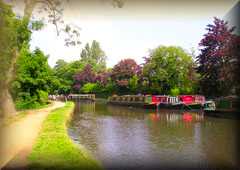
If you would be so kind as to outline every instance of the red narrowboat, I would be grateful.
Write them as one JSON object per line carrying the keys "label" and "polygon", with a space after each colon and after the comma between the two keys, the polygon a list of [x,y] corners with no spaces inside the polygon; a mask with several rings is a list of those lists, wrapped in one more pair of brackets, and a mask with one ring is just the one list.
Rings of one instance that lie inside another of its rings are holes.
{"label": "red narrowboat", "polygon": [[200,95],[180,95],[175,97],[171,96],[163,95],[152,95],[151,98],[151,102],[150,100],[149,104],[159,106],[165,108],[170,108],[170,109],[186,107],[193,109],[201,109],[203,106],[205,102],[205,97]]}
{"label": "red narrowboat", "polygon": [[153,95],[152,98],[152,104],[154,104],[167,103],[168,101],[168,96],[162,95]]}

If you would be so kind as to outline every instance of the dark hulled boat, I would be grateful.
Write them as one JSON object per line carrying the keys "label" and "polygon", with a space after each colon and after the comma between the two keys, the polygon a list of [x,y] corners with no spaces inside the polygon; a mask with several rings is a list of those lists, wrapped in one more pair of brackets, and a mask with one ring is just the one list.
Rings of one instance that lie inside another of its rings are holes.
{"label": "dark hulled boat", "polygon": [[116,95],[108,98],[108,103],[113,104],[128,106],[138,106],[151,109],[165,108],[170,109],[190,109],[188,110],[202,109],[204,105],[205,101],[205,97],[200,95],[182,95],[174,97],[175,96],[163,95],[128,95],[118,96]]}

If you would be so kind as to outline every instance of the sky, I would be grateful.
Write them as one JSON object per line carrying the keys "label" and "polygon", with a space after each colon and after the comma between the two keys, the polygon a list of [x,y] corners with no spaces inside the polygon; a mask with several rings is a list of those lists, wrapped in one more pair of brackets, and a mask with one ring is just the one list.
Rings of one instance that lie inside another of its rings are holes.
{"label": "sky", "polygon": [[[125,0],[124,6],[120,8],[113,7],[108,0],[100,0],[78,1],[70,0],[70,3],[64,3],[64,22],[76,25],[81,28],[80,35],[81,45],[76,47],[68,47],[64,46],[64,38],[61,36],[57,36],[55,28],[51,25],[47,25],[40,31],[32,32],[31,49],[38,47],[43,50],[45,54],[49,55],[49,63],[52,67],[59,58],[69,62],[79,59],[81,50],[87,42],[92,42],[92,40],[97,40],[107,56],[107,66],[112,67],[122,59],[127,58],[132,58],[136,60],[138,64],[143,63],[143,57],[149,55],[149,50],[157,47],[160,45],[173,45],[180,46],[189,52],[193,49],[198,53],[198,44],[206,31],[205,29],[207,24],[212,23],[214,17],[223,18],[230,9],[236,4],[237,0],[216,0],[208,1],[186,0],[180,1],[172,0],[171,3],[163,0],[150,0],[146,1],[140,0]],[[39,15],[36,11],[34,15]]]}

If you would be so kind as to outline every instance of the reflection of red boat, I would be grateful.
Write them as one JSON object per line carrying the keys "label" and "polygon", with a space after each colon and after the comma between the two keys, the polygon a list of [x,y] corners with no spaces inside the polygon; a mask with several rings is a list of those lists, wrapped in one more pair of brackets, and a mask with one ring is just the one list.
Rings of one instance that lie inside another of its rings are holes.
{"label": "reflection of red boat", "polygon": [[192,120],[192,115],[189,113],[183,113],[183,120],[187,122],[193,121]]}
{"label": "reflection of red boat", "polygon": [[200,113],[190,112],[183,112],[182,114],[178,113],[174,113],[168,112],[170,113],[163,112],[161,113],[151,113],[149,114],[149,118],[153,121],[166,120],[164,121],[170,122],[172,123],[177,121],[190,122],[199,122],[204,120],[204,114]]}
{"label": "reflection of red boat", "polygon": [[151,114],[150,115],[151,120],[156,121],[160,120],[160,118],[159,114],[153,113]]}

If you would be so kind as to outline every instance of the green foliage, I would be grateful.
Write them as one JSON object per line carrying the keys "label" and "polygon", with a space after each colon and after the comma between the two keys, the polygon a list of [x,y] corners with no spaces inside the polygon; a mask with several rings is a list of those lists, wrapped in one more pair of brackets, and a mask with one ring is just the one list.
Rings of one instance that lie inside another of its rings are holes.
{"label": "green foliage", "polygon": [[[12,60],[16,59],[17,51],[21,49],[24,44],[26,44],[30,41],[31,32],[28,28],[28,23],[24,20],[17,19],[12,11],[11,6],[7,5],[0,0],[0,45],[1,43],[0,50],[0,78],[0,82],[5,81],[10,75],[8,75],[8,71],[14,61]],[[5,83],[0,83],[1,86]]]}
{"label": "green foliage", "polygon": [[16,74],[16,78],[12,84],[12,93],[14,98],[16,102],[16,107],[19,109],[35,108],[48,102],[48,93],[50,90],[53,83],[51,82],[56,81],[51,70],[51,69],[48,64],[47,58],[43,53],[43,52],[38,49],[37,49],[33,52],[29,51],[28,47],[25,46],[21,51],[20,56],[17,62]]}
{"label": "green foliage", "polygon": [[[29,44],[31,36],[31,32],[29,28],[29,21],[25,18],[21,19],[21,18],[15,16],[12,10],[12,6],[7,5],[1,0],[0,1],[0,57],[0,101],[0,108],[2,114],[8,115],[8,112],[15,112],[14,104],[12,103],[12,99],[10,95],[6,95],[10,89],[11,85],[15,75],[14,69],[15,63],[16,63],[23,48],[26,48]],[[15,88],[14,93],[16,97],[25,95],[27,99],[23,101],[23,98],[18,98],[18,102],[17,100],[16,103],[17,108],[21,108],[38,107],[39,103],[32,99],[38,98],[36,97],[30,98],[28,97],[33,95],[28,92],[20,90],[22,83],[13,83]],[[3,99],[6,99],[7,102],[3,102]],[[32,104],[27,102],[32,101]],[[6,109],[7,108],[11,109]]]}
{"label": "green foliage", "polygon": [[13,52],[14,50],[12,49],[17,49],[17,39],[18,39],[16,23],[19,22],[15,17],[14,13],[12,11],[10,6],[4,3],[0,0],[0,48],[0,89],[4,88],[1,86],[8,86],[7,80],[8,76],[8,71],[11,66],[12,62],[14,58]]}
{"label": "green foliage", "polygon": [[95,83],[88,83],[84,84],[85,85],[81,88],[81,92],[86,93],[92,93],[96,92],[97,86],[99,86]]}
{"label": "green foliage", "polygon": [[26,92],[19,92],[18,95],[18,97],[16,101],[16,109],[18,110],[31,109],[40,107],[40,103],[38,102],[37,101],[37,96],[31,96],[30,93]]}
{"label": "green foliage", "polygon": [[41,90],[36,91],[38,92],[38,95],[39,99],[38,100],[40,104],[46,104],[48,101],[48,92]]}
{"label": "green foliage", "polygon": [[109,96],[116,93],[117,89],[117,88],[116,84],[110,81],[111,82],[106,83],[108,84],[102,88],[103,95],[104,94],[106,95]]}
{"label": "green foliage", "polygon": [[201,92],[206,95],[213,97],[222,96],[233,95],[239,86],[239,76],[238,72],[239,68],[239,47],[240,37],[233,35],[234,27],[230,27],[226,21],[216,18],[214,18],[213,24],[208,24],[206,29],[207,33],[203,37],[199,44],[200,46],[200,53],[197,57],[198,67],[198,71],[201,76],[200,81]]}
{"label": "green foliage", "polygon": [[[111,79],[114,83],[116,87],[116,92],[120,94],[125,94],[133,92],[136,90],[136,84],[138,80],[138,79],[137,75],[140,68],[139,65],[137,65],[136,61],[132,59],[124,59],[117,63],[113,68],[111,72]],[[130,82],[131,80],[131,84]]]}
{"label": "green foliage", "polygon": [[176,88],[172,88],[170,91],[170,93],[172,96],[176,96],[180,94],[180,92],[179,88],[175,87]]}
{"label": "green foliage", "polygon": [[194,86],[192,87],[185,87],[181,88],[181,93],[184,94],[192,94],[194,91]]}
{"label": "green foliage", "polygon": [[[161,94],[170,94],[174,95],[183,94],[189,94],[194,93],[197,89],[197,82],[198,76],[195,71],[195,66],[191,56],[182,49],[183,48],[172,46],[169,47],[161,46],[151,51],[151,55],[143,65],[143,68],[138,65],[133,59],[126,59],[121,61],[108,71],[97,73],[89,63],[91,63],[86,56],[82,57],[88,64],[84,66],[86,63],[82,60],[78,61],[78,67],[85,67],[71,78],[66,76],[64,80],[70,80],[74,79],[74,83],[71,88],[75,88],[77,93],[94,93],[98,96],[104,96],[111,95],[115,93],[120,94],[134,94],[138,93]],[[67,68],[69,64],[61,60],[57,64],[55,68],[57,74],[61,73],[63,75],[67,73],[71,68],[61,71],[62,68]],[[87,51],[91,51],[89,46],[87,43],[86,48]]]}
{"label": "green foliage", "polygon": [[189,54],[185,52],[182,48],[173,46],[165,47],[167,46],[161,46],[151,51],[151,54],[144,65],[143,70],[143,76],[148,82],[148,86],[152,88],[152,93],[156,93],[169,94],[172,88],[177,87],[182,91],[182,89],[190,88],[194,85],[196,78],[196,74],[194,70],[194,66],[192,58]]}
{"label": "green foliage", "polygon": [[78,60],[79,61],[73,61],[75,62],[68,63],[63,60],[58,60],[53,70],[54,74],[57,78],[58,80],[59,81],[55,83],[56,85],[55,90],[51,90],[55,92],[52,93],[66,94],[71,92],[74,81],[73,82],[73,77],[77,72],[81,71],[84,67],[84,63]]}
{"label": "green foliage", "polygon": [[140,87],[138,85],[139,79],[137,75],[134,75],[131,79],[130,77],[129,83],[129,87],[130,91],[134,94],[135,93],[138,91],[138,87]]}
{"label": "green foliage", "polygon": [[31,21],[30,26],[32,30],[37,30],[35,31],[41,30],[44,26],[44,25],[43,21],[37,21],[39,20],[35,21]]}
{"label": "green foliage", "polygon": [[81,54],[81,62],[85,63],[86,66],[88,64],[92,66],[93,70],[97,72],[104,71],[105,71],[106,67],[106,56],[104,52],[101,48],[99,43],[95,40],[94,40],[91,45],[91,46],[87,43],[85,47],[82,51]]}
{"label": "green foliage", "polygon": [[17,45],[19,52],[23,46],[24,47],[25,44],[29,44],[29,43],[31,36],[31,32],[29,28],[28,27],[28,21],[24,19],[20,20],[17,20],[17,22],[15,22],[16,29],[17,35]]}

